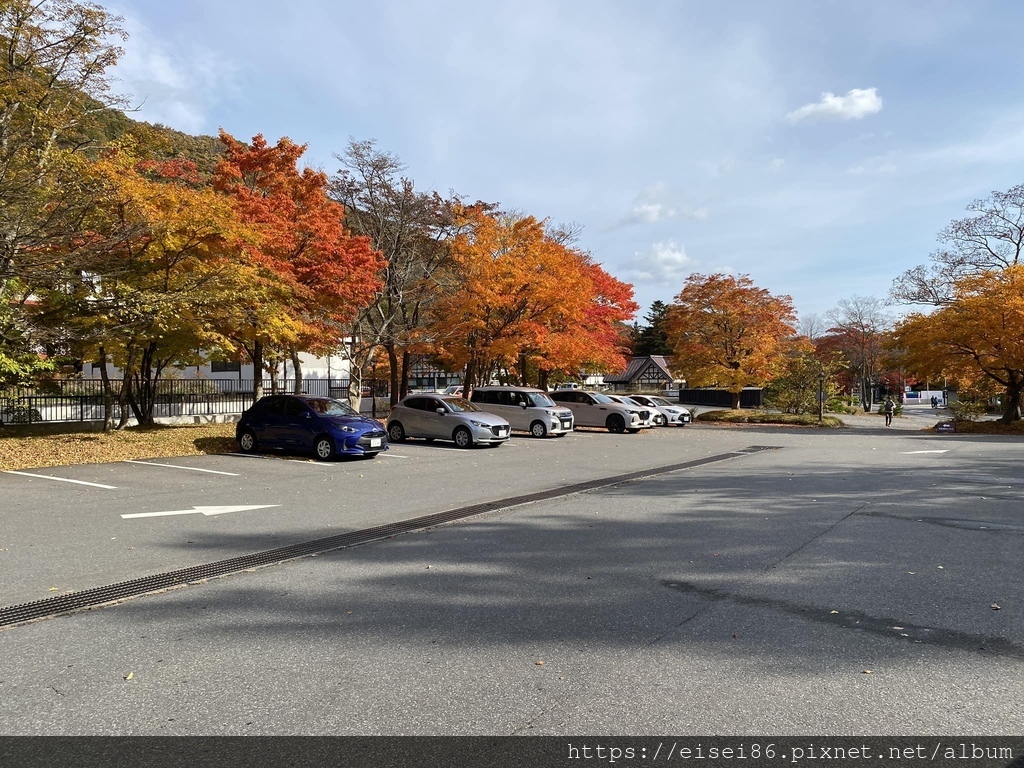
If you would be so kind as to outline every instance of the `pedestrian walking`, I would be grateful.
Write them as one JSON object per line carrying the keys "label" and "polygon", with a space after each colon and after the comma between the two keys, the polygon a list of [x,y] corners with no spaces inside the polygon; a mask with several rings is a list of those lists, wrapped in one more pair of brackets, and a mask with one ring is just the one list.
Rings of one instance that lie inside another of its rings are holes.
{"label": "pedestrian walking", "polygon": [[883,412],[885,416],[885,424],[887,427],[891,425],[895,409],[895,404],[890,395],[888,396],[883,403]]}

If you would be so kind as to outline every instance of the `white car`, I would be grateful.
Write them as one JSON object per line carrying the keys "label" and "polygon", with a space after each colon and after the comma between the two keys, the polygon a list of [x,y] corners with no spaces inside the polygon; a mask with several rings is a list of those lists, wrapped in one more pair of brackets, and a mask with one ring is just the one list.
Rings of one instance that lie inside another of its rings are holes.
{"label": "white car", "polygon": [[613,394],[608,393],[606,396],[615,401],[634,408],[638,409],[642,415],[640,426],[642,428],[650,428],[657,425],[656,417],[660,415],[657,411],[634,400],[629,396]]}
{"label": "white car", "polygon": [[655,418],[655,424],[659,426],[666,426],[673,425],[684,426],[692,422],[692,415],[689,410],[663,397],[643,395],[629,395],[631,399],[656,411]]}
{"label": "white car", "polygon": [[606,428],[609,432],[616,433],[628,432],[633,433],[639,432],[645,425],[649,426],[650,410],[617,402],[600,392],[580,390],[557,390],[550,393],[550,397],[558,404],[568,407],[573,412],[575,425]]}

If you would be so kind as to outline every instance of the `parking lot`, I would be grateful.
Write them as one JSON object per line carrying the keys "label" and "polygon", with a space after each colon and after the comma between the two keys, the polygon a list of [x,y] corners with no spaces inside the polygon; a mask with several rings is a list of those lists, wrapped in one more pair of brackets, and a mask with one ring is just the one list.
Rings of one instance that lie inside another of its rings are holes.
{"label": "parking lot", "polygon": [[[0,716],[6,733],[215,734],[362,733],[483,734],[526,733],[1015,733],[1024,727],[1019,695],[1024,679],[1021,560],[1024,549],[1024,447],[1012,439],[876,430],[815,431],[695,426],[622,435],[583,430],[558,440],[516,436],[501,448],[467,450],[419,442],[400,443],[376,459],[324,463],[293,456],[220,455],[3,473],[2,606],[491,502],[493,509],[453,522],[123,602],[0,630]],[[643,479],[571,494],[568,486],[643,470],[654,472]],[[549,499],[503,508],[501,500],[548,490]],[[687,462],[689,468],[660,474],[656,468]]]}

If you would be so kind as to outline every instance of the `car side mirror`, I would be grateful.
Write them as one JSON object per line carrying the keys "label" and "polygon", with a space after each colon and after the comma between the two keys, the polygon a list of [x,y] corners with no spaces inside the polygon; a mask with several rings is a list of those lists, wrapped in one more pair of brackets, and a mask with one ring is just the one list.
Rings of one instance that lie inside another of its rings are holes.
{"label": "car side mirror", "polygon": [[526,402],[522,401],[518,404],[525,410],[528,406]]}
{"label": "car side mirror", "polygon": [[442,415],[446,413],[446,409],[443,408],[443,407],[439,407],[435,409],[437,413]]}
{"label": "car side mirror", "polygon": [[312,416],[307,410],[304,415],[306,419],[308,419],[312,418]]}

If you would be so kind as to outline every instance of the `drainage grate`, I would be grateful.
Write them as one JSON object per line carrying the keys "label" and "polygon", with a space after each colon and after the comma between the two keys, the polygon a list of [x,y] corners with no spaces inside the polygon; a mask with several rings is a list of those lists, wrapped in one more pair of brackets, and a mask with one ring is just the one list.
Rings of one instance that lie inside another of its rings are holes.
{"label": "drainage grate", "polygon": [[676,471],[714,463],[767,450],[775,450],[781,446],[751,446],[737,451],[555,488],[477,504],[397,522],[172,571],[17,605],[0,608],[0,627],[12,625],[123,600],[132,597],[298,558],[362,544],[404,533],[420,530],[489,512],[534,502],[552,499]]}

